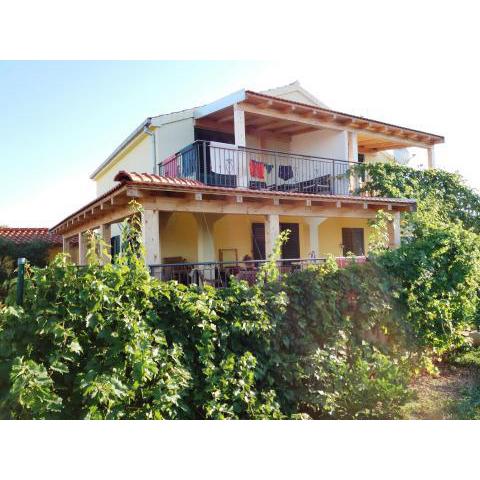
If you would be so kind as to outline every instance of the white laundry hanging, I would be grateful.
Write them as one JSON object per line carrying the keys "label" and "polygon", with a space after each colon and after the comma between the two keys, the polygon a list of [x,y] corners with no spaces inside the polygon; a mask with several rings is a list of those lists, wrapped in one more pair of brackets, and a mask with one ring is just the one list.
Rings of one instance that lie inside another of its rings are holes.
{"label": "white laundry hanging", "polygon": [[238,153],[237,146],[235,145],[217,142],[210,142],[210,152],[211,170],[215,173],[227,175],[238,175],[239,170]]}

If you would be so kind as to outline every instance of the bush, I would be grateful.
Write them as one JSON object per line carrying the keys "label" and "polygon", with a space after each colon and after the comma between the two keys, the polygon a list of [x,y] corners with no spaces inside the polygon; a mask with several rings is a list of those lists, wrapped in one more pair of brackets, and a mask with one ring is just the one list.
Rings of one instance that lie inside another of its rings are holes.
{"label": "bush", "polygon": [[[374,188],[383,196],[417,196],[419,211],[403,215],[402,228],[407,237],[398,250],[387,251],[384,231],[390,217],[381,213],[375,231],[373,255],[367,264],[354,264],[340,270],[333,261],[281,278],[275,264],[283,236],[277,244],[274,256],[266,265],[255,286],[235,281],[226,289],[188,287],[151,278],[144,264],[137,215],[124,225],[122,253],[113,264],[99,266],[95,241],[88,254],[90,265],[81,269],[70,264],[66,256],[60,255],[46,268],[32,268],[26,280],[24,306],[15,308],[9,300],[0,310],[0,418],[196,418],[234,419],[289,418],[395,418],[406,399],[409,378],[423,363],[425,352],[444,353],[463,344],[462,330],[470,327],[478,317],[480,249],[477,220],[477,196],[449,174],[432,172],[413,173],[410,169],[388,165],[371,167],[366,188]],[[460,206],[454,203],[455,189],[459,192]]]}
{"label": "bush", "polygon": [[[391,284],[375,264],[356,265],[340,270],[332,264],[280,278],[274,262],[267,265],[257,286],[233,281],[229,288],[218,290],[158,281],[150,277],[142,259],[138,221],[125,225],[123,253],[114,262],[103,267],[98,264],[95,241],[89,253],[90,265],[80,268],[69,264],[67,257],[61,254],[46,268],[33,268],[27,277],[23,307],[6,306],[0,312],[0,417],[5,418],[84,418],[101,419],[251,418],[365,418],[395,415],[396,407],[402,400],[406,376],[400,376],[400,351],[404,341],[397,323]],[[380,331],[389,333],[389,341],[384,344]]]}
{"label": "bush", "polygon": [[48,253],[50,245],[46,242],[40,241],[34,241],[22,244],[18,244],[4,238],[0,238],[0,303],[5,297],[8,286],[5,282],[13,277],[16,266],[17,259],[21,257],[27,258],[30,264],[36,266],[46,266],[48,259]]}
{"label": "bush", "polygon": [[364,164],[357,167],[367,180],[360,191],[390,197],[405,197],[417,199],[418,211],[402,215],[402,229],[404,236],[401,248],[395,251],[385,251],[379,254],[377,259],[382,268],[394,276],[400,287],[400,299],[405,307],[407,323],[419,346],[441,354],[463,346],[465,339],[461,332],[472,327],[479,320],[480,260],[480,196],[465,185],[460,176],[440,170],[418,170],[394,164]]}
{"label": "bush", "polygon": [[480,243],[478,235],[455,223],[444,227],[436,227],[424,228],[414,241],[403,244],[398,250],[385,253],[379,260],[384,268],[397,278],[401,286],[401,300],[406,306],[408,324],[420,346],[433,348],[438,354],[461,346],[465,340],[463,333],[477,321],[479,300],[477,293],[480,286]]}
{"label": "bush", "polygon": [[289,300],[285,315],[274,333],[275,354],[281,368],[275,370],[275,383],[280,401],[285,411],[290,414],[301,412],[313,418],[392,418],[396,415],[401,404],[405,401],[409,375],[415,363],[416,355],[407,353],[409,340],[403,327],[402,310],[395,297],[396,288],[385,274],[375,263],[359,264],[353,263],[345,269],[339,269],[333,261],[326,265],[294,273],[285,279],[284,288]]}

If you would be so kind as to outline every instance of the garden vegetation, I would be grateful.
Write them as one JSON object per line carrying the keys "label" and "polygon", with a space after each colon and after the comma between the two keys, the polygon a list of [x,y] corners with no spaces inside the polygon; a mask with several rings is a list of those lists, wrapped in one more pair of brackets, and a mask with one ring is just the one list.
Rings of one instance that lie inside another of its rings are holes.
{"label": "garden vegetation", "polygon": [[395,165],[358,165],[367,180],[362,190],[384,196],[416,198],[419,210],[402,216],[404,239],[400,248],[389,251],[386,229],[391,218],[387,212],[380,212],[373,224],[369,262],[339,269],[334,261],[281,277],[274,262],[284,238],[279,238],[274,256],[264,268],[255,285],[233,279],[228,289],[201,288],[153,279],[144,264],[137,216],[123,225],[122,252],[111,264],[100,266],[96,237],[92,236],[88,267],[76,268],[65,255],[58,255],[48,267],[28,269],[23,307],[14,304],[14,284],[0,312],[0,418],[29,419],[296,419],[397,418],[408,397],[408,385],[412,376],[431,365],[431,359],[465,347],[464,331],[477,325],[480,255],[479,197],[455,175],[440,171],[419,171]]}

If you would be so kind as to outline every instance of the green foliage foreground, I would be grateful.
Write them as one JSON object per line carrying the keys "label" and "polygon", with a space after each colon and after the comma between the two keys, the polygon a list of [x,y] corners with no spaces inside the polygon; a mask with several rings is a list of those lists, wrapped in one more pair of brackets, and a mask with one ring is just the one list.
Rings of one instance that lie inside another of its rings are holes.
{"label": "green foliage foreground", "polygon": [[[412,189],[409,194],[419,197],[419,212],[404,216],[403,225],[411,238],[395,251],[384,250],[381,228],[377,227],[374,254],[367,264],[352,264],[340,271],[333,262],[280,278],[273,262],[267,264],[256,286],[234,281],[226,289],[188,287],[151,278],[143,263],[137,222],[125,226],[124,250],[114,263],[99,267],[93,248],[89,253],[90,265],[78,270],[61,254],[46,268],[33,268],[26,282],[24,306],[16,307],[10,299],[0,312],[0,418],[178,419],[269,418],[396,418],[407,397],[409,379],[427,363],[428,354],[447,352],[461,343],[461,332],[476,321],[480,250],[474,215],[452,204],[451,196],[429,208],[429,194],[420,197]],[[396,179],[397,196],[404,196],[398,185],[405,172],[375,169],[368,172],[373,182],[387,173]],[[377,225],[385,226],[386,215],[380,214]],[[447,182],[444,176],[430,182]]]}

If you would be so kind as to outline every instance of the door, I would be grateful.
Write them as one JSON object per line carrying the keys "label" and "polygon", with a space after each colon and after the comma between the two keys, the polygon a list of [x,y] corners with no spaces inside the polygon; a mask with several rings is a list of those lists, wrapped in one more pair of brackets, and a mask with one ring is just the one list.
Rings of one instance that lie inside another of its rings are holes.
{"label": "door", "polygon": [[343,254],[345,257],[348,253],[352,253],[357,256],[362,256],[365,254],[364,241],[364,228],[342,228],[342,234]]}
{"label": "door", "polygon": [[[286,259],[296,259],[300,258],[299,228],[299,224],[295,223],[280,223],[280,231],[290,230],[289,240],[282,246],[281,254],[281,258]],[[261,223],[252,223],[252,246],[253,258],[256,260],[262,260],[266,258],[265,249],[265,224]]]}
{"label": "door", "polygon": [[299,223],[280,223],[280,231],[289,230],[290,232],[288,241],[282,246],[281,259],[296,259],[300,258],[299,226]]}
{"label": "door", "polygon": [[256,260],[261,260],[265,259],[265,225],[262,223],[252,223],[252,246],[253,258]]}

